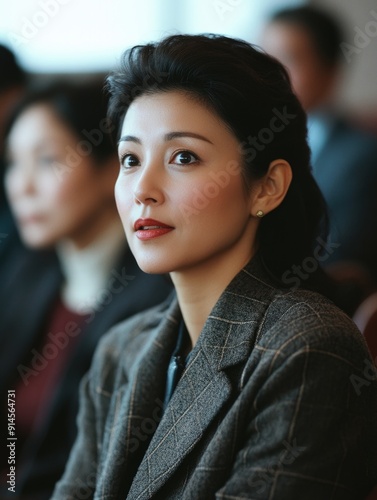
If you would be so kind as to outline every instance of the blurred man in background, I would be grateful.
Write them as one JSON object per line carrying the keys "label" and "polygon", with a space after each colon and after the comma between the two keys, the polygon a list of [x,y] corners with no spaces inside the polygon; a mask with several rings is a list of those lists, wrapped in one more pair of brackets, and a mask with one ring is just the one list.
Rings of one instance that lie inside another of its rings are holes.
{"label": "blurred man in background", "polygon": [[308,138],[312,153],[313,173],[323,193],[328,205],[330,220],[330,243],[332,251],[324,265],[336,262],[351,261],[365,267],[373,278],[377,282],[377,223],[375,217],[377,210],[377,138],[357,129],[335,113],[332,105],[344,60],[341,45],[345,38],[339,25],[329,14],[311,6],[282,9],[271,17],[264,31],[262,42],[263,48],[282,62],[288,70],[296,93],[308,114]]}

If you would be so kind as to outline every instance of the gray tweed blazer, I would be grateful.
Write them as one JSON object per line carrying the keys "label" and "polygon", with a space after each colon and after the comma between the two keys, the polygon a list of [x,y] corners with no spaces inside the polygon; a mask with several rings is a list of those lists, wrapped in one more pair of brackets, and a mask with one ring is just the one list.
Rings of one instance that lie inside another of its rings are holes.
{"label": "gray tweed blazer", "polygon": [[211,499],[348,500],[363,499],[377,481],[377,394],[376,373],[362,337],[351,321],[331,303],[320,295],[307,291],[278,289],[265,273],[258,258],[254,258],[232,281],[212,310],[173,396],[164,412],[162,408],[168,362],[175,345],[180,310],[174,297],[159,306],[118,325],[104,337],[98,349],[91,370],[81,385],[81,408],[78,420],[79,434],[63,477],[56,487],[53,500],[86,499],[106,500],[179,499],[207,500]]}

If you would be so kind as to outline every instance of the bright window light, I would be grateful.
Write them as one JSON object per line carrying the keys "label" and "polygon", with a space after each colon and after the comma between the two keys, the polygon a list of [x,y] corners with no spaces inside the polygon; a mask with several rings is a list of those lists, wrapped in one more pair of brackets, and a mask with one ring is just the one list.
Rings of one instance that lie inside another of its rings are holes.
{"label": "bright window light", "polygon": [[[4,43],[14,50],[21,64],[28,70],[34,72],[78,72],[105,71],[113,67],[120,55],[126,48],[136,44],[159,39],[168,34],[183,32],[190,33],[215,32],[246,39],[252,42],[256,42],[265,17],[271,10],[281,5],[288,5],[286,0],[266,0],[262,3],[251,0],[17,0],[13,2],[2,0],[0,11],[0,43]],[[303,3],[299,1],[291,1],[292,4]]]}

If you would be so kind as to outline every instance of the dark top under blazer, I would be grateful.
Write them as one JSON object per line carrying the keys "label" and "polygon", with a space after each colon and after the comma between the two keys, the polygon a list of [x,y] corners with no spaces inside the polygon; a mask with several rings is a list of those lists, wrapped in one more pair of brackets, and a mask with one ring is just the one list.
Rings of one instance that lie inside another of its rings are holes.
{"label": "dark top under blazer", "polygon": [[308,291],[286,291],[276,288],[265,273],[259,260],[255,258],[234,278],[211,311],[181,379],[161,419],[166,370],[175,343],[180,311],[176,300],[137,316],[117,326],[102,339],[90,371],[82,385],[79,434],[63,477],[55,489],[53,500],[92,498],[99,500],[189,499],[202,500],[216,499],[343,500],[363,499],[377,479],[377,382],[363,372],[370,358],[362,337],[349,318],[322,296]]}

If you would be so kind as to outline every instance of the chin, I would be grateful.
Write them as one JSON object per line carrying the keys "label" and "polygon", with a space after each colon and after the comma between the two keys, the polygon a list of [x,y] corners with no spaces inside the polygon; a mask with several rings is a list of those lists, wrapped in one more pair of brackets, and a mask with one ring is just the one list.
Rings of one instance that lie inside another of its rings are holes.
{"label": "chin", "polygon": [[152,263],[145,264],[141,263],[143,264],[138,264],[140,268],[144,273],[151,274],[167,274],[171,272],[170,268],[166,266],[161,266],[155,265]]}
{"label": "chin", "polygon": [[31,234],[24,232],[20,232],[20,237],[23,244],[27,247],[32,249],[41,250],[53,247],[55,243],[54,239],[49,238],[44,235]]}
{"label": "chin", "polygon": [[171,267],[166,260],[165,258],[163,263],[159,259],[147,258],[138,258],[135,254],[135,258],[140,269],[144,272],[148,274],[167,274],[172,271]]}

